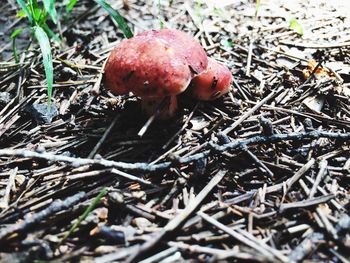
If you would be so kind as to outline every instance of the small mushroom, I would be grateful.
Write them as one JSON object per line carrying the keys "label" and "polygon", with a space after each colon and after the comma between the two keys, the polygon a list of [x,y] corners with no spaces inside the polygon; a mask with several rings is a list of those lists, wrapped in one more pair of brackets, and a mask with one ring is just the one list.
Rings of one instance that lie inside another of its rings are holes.
{"label": "small mushroom", "polygon": [[122,41],[111,53],[107,61],[105,68],[105,82],[106,88],[110,89],[113,93],[119,95],[127,93],[131,91],[142,99],[142,108],[150,116],[160,109],[162,111],[158,114],[158,118],[163,119],[169,118],[175,114],[177,107],[177,100],[176,96],[184,91],[188,86],[192,78],[206,69],[208,60],[205,52],[197,40],[183,32],[171,29],[146,31],[132,38]]}
{"label": "small mushroom", "polygon": [[205,101],[217,99],[219,97],[229,92],[232,79],[232,75],[229,69],[225,65],[220,63],[214,59],[210,58],[208,60],[208,65],[207,70],[192,79],[189,90],[192,97],[196,99]]}

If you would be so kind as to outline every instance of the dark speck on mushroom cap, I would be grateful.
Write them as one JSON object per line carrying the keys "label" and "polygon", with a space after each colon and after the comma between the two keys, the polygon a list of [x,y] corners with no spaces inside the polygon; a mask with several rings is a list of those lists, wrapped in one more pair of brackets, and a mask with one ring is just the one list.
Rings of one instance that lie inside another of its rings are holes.
{"label": "dark speck on mushroom cap", "polygon": [[229,92],[230,86],[232,79],[232,75],[229,69],[225,65],[220,63],[213,59],[209,58],[209,62],[207,70],[201,74],[192,79],[190,86],[190,92],[193,97],[199,100],[212,100],[217,98]]}

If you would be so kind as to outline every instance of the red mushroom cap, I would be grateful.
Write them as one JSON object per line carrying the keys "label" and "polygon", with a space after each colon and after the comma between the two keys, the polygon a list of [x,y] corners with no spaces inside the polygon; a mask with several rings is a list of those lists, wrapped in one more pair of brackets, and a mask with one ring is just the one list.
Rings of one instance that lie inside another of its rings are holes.
{"label": "red mushroom cap", "polygon": [[199,100],[204,100],[204,101],[217,99],[219,97],[229,92],[232,79],[232,75],[229,69],[224,65],[215,60],[216,59],[209,58],[208,63],[208,69],[199,75],[192,79],[190,86],[190,92],[191,96]]}
{"label": "red mushroom cap", "polygon": [[186,34],[175,30],[165,29],[158,31],[147,31],[127,40],[122,41],[111,53],[105,67],[105,81],[106,87],[116,94],[123,94],[131,91],[138,96],[146,98],[161,98],[167,96],[177,95],[185,90],[190,82],[194,74],[193,70],[198,73],[203,71],[207,65],[207,56],[198,41]]}
{"label": "red mushroom cap", "polygon": [[153,36],[162,39],[171,44],[177,54],[178,55],[184,57],[191,68],[193,76],[198,74],[202,72],[207,69],[208,63],[208,59],[206,54],[204,50],[198,41],[188,34],[178,30],[170,29],[165,29],[161,30],[152,30],[143,32],[137,35],[149,36]]}

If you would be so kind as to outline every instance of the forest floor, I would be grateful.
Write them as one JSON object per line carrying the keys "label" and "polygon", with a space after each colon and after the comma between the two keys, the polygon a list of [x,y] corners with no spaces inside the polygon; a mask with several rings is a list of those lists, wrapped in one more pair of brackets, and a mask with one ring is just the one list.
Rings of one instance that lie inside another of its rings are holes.
{"label": "forest floor", "polygon": [[208,55],[228,65],[234,78],[231,92],[213,102],[200,102],[179,95],[179,112],[172,120],[152,123],[142,138],[137,134],[148,119],[141,112],[139,99],[133,95],[115,96],[105,89],[103,83],[103,64],[112,49],[123,39],[123,35],[109,15],[91,1],[78,1],[70,17],[63,17],[58,32],[64,41],[61,45],[52,41],[54,65],[54,88],[51,112],[47,113],[47,89],[40,50],[35,42],[28,44],[30,35],[21,33],[17,41],[20,63],[14,63],[10,34],[26,21],[15,16],[18,9],[14,1],[7,0],[0,12],[0,262],[7,262],[164,262],[301,262],[349,262],[350,237],[350,7],[347,1],[262,1],[259,8],[251,1],[161,1],[159,6],[152,1],[109,1],[125,18],[135,34],[150,29],[159,29],[161,19],[164,27],[182,30],[198,38]]}

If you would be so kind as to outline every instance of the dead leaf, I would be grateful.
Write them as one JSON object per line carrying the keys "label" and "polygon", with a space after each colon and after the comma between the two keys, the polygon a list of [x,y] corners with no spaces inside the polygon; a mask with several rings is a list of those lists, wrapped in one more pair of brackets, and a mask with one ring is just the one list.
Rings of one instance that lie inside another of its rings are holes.
{"label": "dead leaf", "polygon": [[[316,77],[321,78],[323,77],[332,79],[336,79],[336,76],[334,76],[333,72],[327,68],[325,67],[319,66],[316,71],[315,74]],[[313,59],[312,59],[308,61],[307,70],[306,68],[303,72],[304,76],[305,79],[309,78],[312,73],[316,67],[318,63]]]}
{"label": "dead leaf", "polygon": [[320,95],[316,95],[318,96],[310,96],[304,99],[302,103],[303,103],[304,107],[305,106],[310,110],[315,112],[320,113],[323,107],[325,99],[324,96]]}

